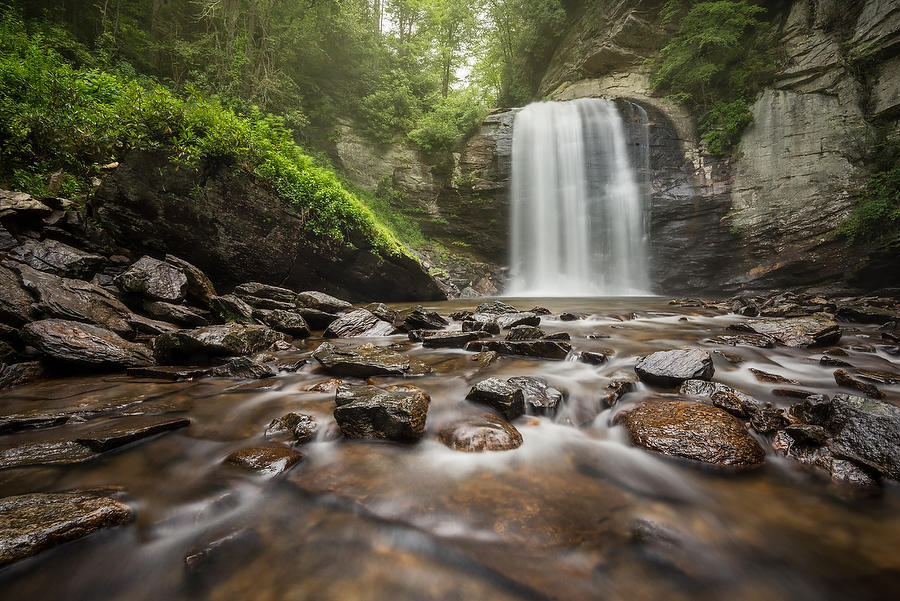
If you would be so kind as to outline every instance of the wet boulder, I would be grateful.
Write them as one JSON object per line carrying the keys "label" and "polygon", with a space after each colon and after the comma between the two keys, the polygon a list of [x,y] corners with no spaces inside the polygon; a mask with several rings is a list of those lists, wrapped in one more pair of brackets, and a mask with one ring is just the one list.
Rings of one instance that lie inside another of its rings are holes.
{"label": "wet boulder", "polygon": [[255,310],[253,314],[258,320],[277,331],[282,332],[296,338],[307,338],[310,334],[310,329],[305,319],[297,312],[290,310],[283,310],[279,309],[269,310],[261,309],[263,310]]}
{"label": "wet boulder", "polygon": [[547,334],[543,330],[537,327],[528,325],[518,325],[509,329],[506,336],[506,340],[514,341],[535,340],[544,338]]}
{"label": "wet boulder", "polygon": [[300,413],[292,412],[275,419],[270,423],[265,432],[265,437],[272,440],[291,441],[301,444],[309,442],[315,439],[319,428],[316,418],[310,415]]}
{"label": "wet boulder", "polygon": [[702,404],[682,401],[655,400],[643,402],[630,411],[618,414],[615,421],[622,424],[628,432],[633,443],[661,454],[680,457],[718,466],[732,468],[748,468],[764,463],[765,452],[758,442],[748,433],[739,419],[718,408]]}
{"label": "wet boulder", "polygon": [[271,308],[265,303],[259,301],[270,301],[276,303],[278,308],[283,308],[284,305],[291,306],[296,306],[297,293],[290,289],[254,282],[248,282],[235,287],[234,294],[245,300],[249,304],[258,308]]}
{"label": "wet boulder", "polygon": [[420,375],[432,371],[429,366],[404,354],[385,347],[379,347],[369,344],[358,346],[338,348],[327,342],[322,344],[311,354],[322,366],[327,373],[339,376],[352,376],[364,378],[379,375]]}
{"label": "wet boulder", "polygon": [[518,341],[480,340],[468,343],[465,348],[472,352],[493,351],[501,355],[511,355],[538,358],[561,360],[565,359],[571,350],[571,346],[568,342],[548,340],[528,341]]}
{"label": "wet boulder", "polygon": [[829,445],[835,455],[853,460],[876,470],[885,476],[895,480],[900,480],[900,408],[882,401],[856,396],[840,394],[832,398],[830,415],[825,427],[832,435]]}
{"label": "wet boulder", "polygon": [[525,395],[520,387],[497,378],[488,378],[477,383],[466,396],[467,400],[488,406],[497,411],[509,421],[524,414],[525,410]]}
{"label": "wet boulder", "polygon": [[530,414],[542,415],[555,413],[563,400],[563,393],[550,385],[544,378],[525,376],[518,376],[507,379],[507,383],[521,390],[524,396],[526,412]]}
{"label": "wet boulder", "polygon": [[784,319],[776,318],[760,318],[729,326],[730,330],[740,331],[765,335],[786,346],[795,347],[819,346],[832,344],[841,338],[842,332],[838,324],[824,314],[816,314],[809,316]]}
{"label": "wet boulder", "polygon": [[618,377],[611,380],[606,386],[599,399],[602,407],[607,408],[615,406],[624,395],[634,391],[635,387],[635,380],[623,377]]}
{"label": "wet boulder", "polygon": [[268,476],[274,476],[286,471],[302,460],[303,456],[301,452],[285,447],[279,446],[277,447],[254,447],[241,449],[232,453],[225,458],[224,463],[243,469],[259,473]]}
{"label": "wet boulder", "polygon": [[476,331],[485,331],[494,334],[499,334],[501,330],[494,317],[486,314],[477,314],[472,316],[472,319],[469,319],[462,321],[461,328],[463,332]]}
{"label": "wet boulder", "polygon": [[406,332],[417,329],[434,330],[439,330],[449,325],[449,322],[435,312],[429,311],[424,307],[420,305],[412,309],[401,313],[400,318],[399,327]]}
{"label": "wet boulder", "polygon": [[103,256],[83,251],[53,239],[46,239],[41,241],[33,240],[27,240],[21,245],[9,251],[9,257],[24,263],[37,270],[51,273],[59,276],[89,280],[106,260]]}
{"label": "wet boulder", "polygon": [[523,439],[520,433],[512,424],[492,414],[485,414],[474,418],[470,418],[454,422],[442,428],[438,434],[438,439],[445,445],[451,449],[465,452],[502,451],[515,449],[522,445]]}
{"label": "wet boulder", "polygon": [[521,313],[497,315],[496,321],[502,329],[509,329],[518,326],[532,326],[536,327],[540,325],[541,317],[533,313],[527,312],[519,312]]}
{"label": "wet boulder", "polygon": [[275,370],[267,364],[249,357],[236,357],[224,364],[216,367],[212,369],[212,375],[218,377],[242,379],[264,379],[276,376]]}
{"label": "wet boulder", "polygon": [[602,352],[588,351],[584,351],[579,354],[578,358],[581,362],[593,365],[600,365],[606,362],[608,358],[606,354]]}
{"label": "wet boulder", "polygon": [[414,387],[389,387],[384,389],[373,386],[342,386],[337,389],[334,417],[345,437],[389,440],[401,442],[415,441],[424,435],[426,418],[431,398],[425,392]]}
{"label": "wet boulder", "polygon": [[205,357],[247,355],[267,350],[277,342],[284,340],[284,335],[266,326],[229,323],[173,332],[160,335],[154,341],[154,352],[161,362],[180,361],[189,360],[195,357]]}
{"label": "wet boulder", "polygon": [[124,272],[115,278],[115,283],[123,293],[146,297],[150,299],[176,303],[184,300],[187,294],[188,282],[187,277],[182,269],[171,264],[144,255]]}
{"label": "wet boulder", "polygon": [[399,318],[399,314],[396,310],[392,309],[383,303],[371,303],[365,306],[364,308],[380,319],[389,323],[394,323]]}
{"label": "wet boulder", "polygon": [[852,377],[849,373],[842,369],[834,370],[833,375],[836,383],[840,386],[850,388],[854,388],[868,397],[879,399],[884,398],[885,394],[872,383],[863,381]]}
{"label": "wet boulder", "polygon": [[498,300],[492,301],[480,304],[476,308],[475,313],[489,314],[495,316],[509,314],[520,313],[519,309],[508,304]]}
{"label": "wet boulder", "polygon": [[241,298],[233,294],[214,296],[210,298],[210,306],[212,313],[218,317],[221,321],[245,324],[251,324],[256,323],[253,308]]}
{"label": "wet boulder", "polygon": [[81,538],[101,529],[128,523],[135,519],[132,510],[115,499],[88,491],[76,491],[61,493],[36,493],[0,498],[0,515],[4,516],[0,523],[0,565],[5,565],[34,555],[68,541]]}
{"label": "wet boulder", "polygon": [[313,309],[329,313],[338,313],[351,310],[353,308],[351,303],[318,291],[305,291],[297,294],[296,301],[297,306]]}
{"label": "wet boulder", "polygon": [[184,305],[162,302],[164,301],[145,301],[142,306],[143,310],[146,314],[163,321],[173,323],[183,327],[198,327],[208,325],[209,321],[206,315],[198,309]]}
{"label": "wet boulder", "polygon": [[708,352],[700,349],[679,349],[673,350],[656,352],[641,358],[635,366],[635,371],[641,380],[649,383],[667,387],[675,387],[687,380],[695,379],[708,380],[712,378],[714,371],[712,359]]}
{"label": "wet boulder", "polygon": [[48,319],[29,323],[23,330],[23,335],[28,344],[34,347],[53,361],[74,365],[110,368],[119,368],[152,365],[154,361],[148,349],[142,345],[126,341],[113,332],[100,327],[78,322],[56,319]]}
{"label": "wet boulder", "polygon": [[366,309],[356,309],[341,316],[330,324],[324,332],[324,337],[329,338],[364,337],[372,337],[389,336],[397,332],[392,324],[382,320]]}
{"label": "wet boulder", "polygon": [[441,331],[422,336],[422,345],[427,348],[463,348],[468,343],[488,334],[487,332],[461,332],[457,331],[447,332]]}
{"label": "wet boulder", "polygon": [[786,427],[790,424],[790,420],[785,414],[784,410],[771,406],[760,406],[749,415],[751,425],[759,434],[770,434]]}
{"label": "wet boulder", "polygon": [[217,294],[214,284],[202,270],[190,263],[180,258],[173,255],[167,254],[164,261],[177,268],[182,270],[187,280],[187,297],[199,303],[201,306],[208,307],[210,299]]}
{"label": "wet boulder", "polygon": [[758,410],[759,404],[754,398],[742,391],[716,382],[692,379],[684,382],[681,386],[679,391],[681,395],[691,398],[707,398],[717,407],[721,408],[738,417],[747,418]]}

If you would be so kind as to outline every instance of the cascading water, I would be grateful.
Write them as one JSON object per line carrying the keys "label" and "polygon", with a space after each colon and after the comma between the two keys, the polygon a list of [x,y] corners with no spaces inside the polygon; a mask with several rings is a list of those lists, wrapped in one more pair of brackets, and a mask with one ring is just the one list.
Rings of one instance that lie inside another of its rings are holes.
{"label": "cascading water", "polygon": [[647,261],[646,190],[640,183],[649,169],[647,114],[638,105],[631,105],[635,128],[629,127],[630,137],[615,104],[605,99],[580,99],[575,101],[532,103],[519,112],[514,122],[512,152],[512,214],[511,277],[507,292],[511,296],[617,296],[649,294]]}

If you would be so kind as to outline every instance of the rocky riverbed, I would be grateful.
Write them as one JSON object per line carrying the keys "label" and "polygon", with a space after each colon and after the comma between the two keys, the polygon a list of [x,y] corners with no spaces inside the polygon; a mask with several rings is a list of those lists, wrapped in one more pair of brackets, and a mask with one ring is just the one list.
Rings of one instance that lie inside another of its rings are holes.
{"label": "rocky riverbed", "polygon": [[[48,599],[475,599],[890,599],[900,585],[900,367],[900,313],[895,295],[814,292],[749,294],[729,299],[483,299],[430,304],[355,304],[325,294],[248,282],[220,292],[199,269],[175,256],[137,257],[92,248],[55,234],[52,208],[7,198],[3,215],[16,231],[0,230],[0,322],[0,588],[9,598]],[[31,234],[22,224],[41,222]]]}

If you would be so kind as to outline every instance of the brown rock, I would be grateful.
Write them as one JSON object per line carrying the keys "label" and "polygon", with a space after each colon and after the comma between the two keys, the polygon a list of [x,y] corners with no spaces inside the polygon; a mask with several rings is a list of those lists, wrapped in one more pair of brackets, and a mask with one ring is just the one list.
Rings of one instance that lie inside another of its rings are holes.
{"label": "brown rock", "polygon": [[295,450],[280,446],[278,447],[254,447],[241,449],[228,455],[224,461],[228,464],[272,476],[285,472],[300,461],[303,457],[302,453]]}
{"label": "brown rock", "polygon": [[467,452],[498,451],[512,450],[519,447],[523,441],[522,437],[518,430],[506,421],[492,414],[485,414],[478,417],[455,422],[441,429],[438,435],[439,440],[445,445],[452,449]]}

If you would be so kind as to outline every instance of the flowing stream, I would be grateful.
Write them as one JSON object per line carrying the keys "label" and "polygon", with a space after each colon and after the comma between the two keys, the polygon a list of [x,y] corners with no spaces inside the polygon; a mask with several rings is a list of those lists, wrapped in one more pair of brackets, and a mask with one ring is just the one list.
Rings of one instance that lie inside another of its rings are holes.
{"label": "flowing stream", "polygon": [[[333,420],[334,392],[310,392],[307,388],[330,377],[313,362],[296,372],[254,382],[217,378],[170,383],[117,375],[97,375],[39,382],[0,393],[3,412],[24,411],[36,406],[83,406],[133,400],[124,413],[185,415],[191,419],[190,427],[138,442],[80,464],[0,470],[2,495],[123,486],[123,501],[136,509],[136,523],[106,530],[0,569],[2,599],[31,601],[286,600],[348,601],[551,600],[829,601],[895,599],[900,586],[900,488],[888,481],[875,497],[843,491],[770,452],[763,467],[741,474],[720,473],[633,447],[613,416],[645,399],[678,396],[641,384],[611,409],[601,410],[596,396],[614,376],[632,375],[636,356],[690,344],[713,352],[717,380],[784,408],[792,403],[750,373],[752,367],[795,379],[805,390],[832,395],[839,391],[816,349],[733,347],[708,342],[745,318],[691,307],[674,307],[657,298],[640,299],[547,299],[540,302],[554,312],[588,313],[589,318],[568,323],[547,317],[540,326],[549,332],[569,332],[576,351],[613,349],[603,365],[506,357],[482,369],[465,350],[429,350],[401,335],[336,343],[392,345],[433,366],[434,373],[418,378],[375,378],[377,384],[410,383],[431,395],[424,440],[411,445],[340,439]],[[445,424],[486,410],[464,399],[470,386],[486,377],[541,376],[567,395],[556,416],[524,416],[513,421],[525,440],[518,450],[470,454],[449,449],[436,439]],[[223,466],[223,458],[239,448],[269,444],[263,434],[268,422],[290,410],[316,415],[321,425],[318,440],[300,447],[305,459],[280,477],[266,478]],[[873,346],[880,340],[877,326],[853,325],[839,342],[849,363],[872,370],[896,370],[896,360]],[[199,569],[187,570],[184,556],[217,540],[225,540]],[[2,445],[49,434],[60,427],[2,436]],[[474,306],[471,300],[431,305],[442,314]],[[299,341],[298,359],[320,344],[321,337]],[[900,399],[900,385],[883,386],[890,403]],[[528,309],[534,299],[513,303]]]}
{"label": "flowing stream", "polygon": [[581,99],[568,102],[544,102],[531,104],[516,115],[513,132],[512,155],[512,188],[511,275],[507,293],[511,296],[615,296],[646,295],[649,291],[647,252],[646,185],[642,185],[649,165],[648,119],[641,106],[629,104],[631,118],[626,126],[615,103],[602,99]]}

